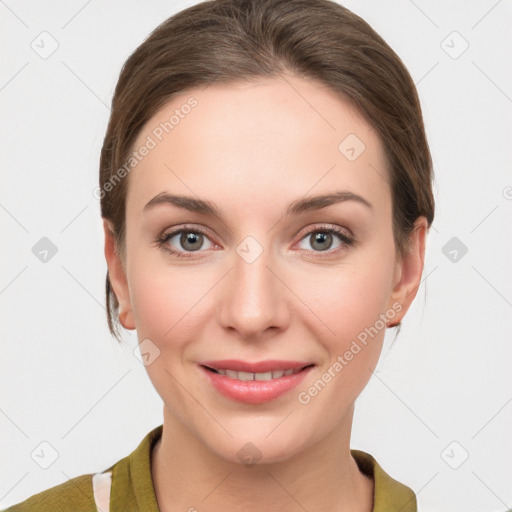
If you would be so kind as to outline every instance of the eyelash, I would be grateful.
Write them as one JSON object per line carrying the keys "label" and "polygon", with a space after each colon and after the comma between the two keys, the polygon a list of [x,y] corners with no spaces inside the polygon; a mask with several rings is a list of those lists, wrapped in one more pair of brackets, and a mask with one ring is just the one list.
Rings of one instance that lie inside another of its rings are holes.
{"label": "eyelash", "polygon": [[[165,232],[155,240],[156,245],[163,250],[168,253],[179,258],[188,258],[193,257],[194,253],[203,251],[177,251],[166,245],[169,240],[178,234],[183,233],[199,233],[209,238],[207,231],[199,227],[195,227],[184,226],[182,228],[166,232]],[[303,240],[314,233],[324,233],[337,235],[343,245],[333,250],[319,251],[308,251],[319,255],[318,257],[325,257],[319,254],[325,253],[332,256],[348,247],[355,245],[356,241],[353,236],[349,236],[346,232],[335,226],[327,226],[317,227],[309,231],[302,236],[300,240]]]}

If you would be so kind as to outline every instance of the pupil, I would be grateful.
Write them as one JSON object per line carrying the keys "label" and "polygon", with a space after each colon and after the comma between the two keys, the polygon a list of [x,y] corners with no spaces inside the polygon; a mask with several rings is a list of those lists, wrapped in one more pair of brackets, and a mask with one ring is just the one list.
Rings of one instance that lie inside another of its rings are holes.
{"label": "pupil", "polygon": [[[193,247],[195,243],[197,246],[197,241],[202,242],[202,234],[188,232],[190,233],[183,233],[180,241],[183,247],[187,249],[192,251],[197,250],[201,247],[202,243],[199,243],[197,247]],[[192,247],[189,246],[189,244],[192,244]]]}
{"label": "pupil", "polygon": [[[325,243],[326,241],[330,242],[333,236],[329,233],[325,233],[321,232],[323,233],[317,233],[314,237],[313,248],[315,244],[315,243],[319,242],[321,243]],[[321,251],[327,249],[324,244],[324,246],[320,246],[318,249]]]}

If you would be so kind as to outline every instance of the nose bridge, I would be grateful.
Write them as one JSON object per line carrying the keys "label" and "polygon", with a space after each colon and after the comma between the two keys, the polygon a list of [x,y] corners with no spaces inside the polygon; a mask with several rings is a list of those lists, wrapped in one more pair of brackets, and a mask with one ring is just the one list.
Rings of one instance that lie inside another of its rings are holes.
{"label": "nose bridge", "polygon": [[266,331],[269,327],[283,328],[287,320],[286,305],[283,295],[283,286],[272,270],[273,264],[272,250],[265,246],[252,236],[247,236],[236,248],[233,258],[233,267],[228,276],[228,280],[223,290],[224,295],[221,302],[220,321],[225,328],[234,328],[243,338],[254,338]]}

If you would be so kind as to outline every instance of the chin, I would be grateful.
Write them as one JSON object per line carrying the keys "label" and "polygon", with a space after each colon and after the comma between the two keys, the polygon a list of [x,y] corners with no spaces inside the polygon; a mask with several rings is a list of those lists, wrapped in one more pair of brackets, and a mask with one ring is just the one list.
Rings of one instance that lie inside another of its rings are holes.
{"label": "chin", "polygon": [[215,443],[213,446],[209,443],[211,449],[220,457],[229,462],[238,464],[249,467],[257,465],[278,463],[287,461],[304,449],[303,439],[298,439],[283,430],[278,437],[276,434],[274,439],[269,439],[275,434],[271,434],[268,438],[266,432],[273,429],[265,429],[264,434],[261,430],[256,434],[252,436],[245,431],[245,434],[237,435],[233,432],[234,438],[225,439],[225,443],[219,444],[217,439],[211,441]]}

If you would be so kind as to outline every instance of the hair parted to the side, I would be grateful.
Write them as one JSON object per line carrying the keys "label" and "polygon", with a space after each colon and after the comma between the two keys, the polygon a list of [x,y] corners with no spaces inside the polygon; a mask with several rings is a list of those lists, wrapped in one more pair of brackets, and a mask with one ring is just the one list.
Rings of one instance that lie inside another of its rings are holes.
{"label": "hair parted to the side", "polygon": [[[176,95],[197,86],[273,77],[288,74],[315,80],[349,101],[379,134],[386,152],[393,204],[393,232],[398,255],[406,254],[408,238],[418,217],[426,216],[430,227],[434,216],[434,200],[432,190],[432,161],[426,136],[420,104],[414,82],[401,60],[385,41],[360,17],[335,2],[328,0],[209,0],[182,10],[159,25],[128,59],[122,68],[112,101],[111,114],[101,153],[99,179],[102,217],[111,222],[118,253],[125,258],[125,206],[129,175],[122,179],[113,187],[106,187],[125,163],[141,129],[160,108]],[[120,341],[119,331],[118,304],[107,273],[106,282],[107,315],[110,332]]]}

